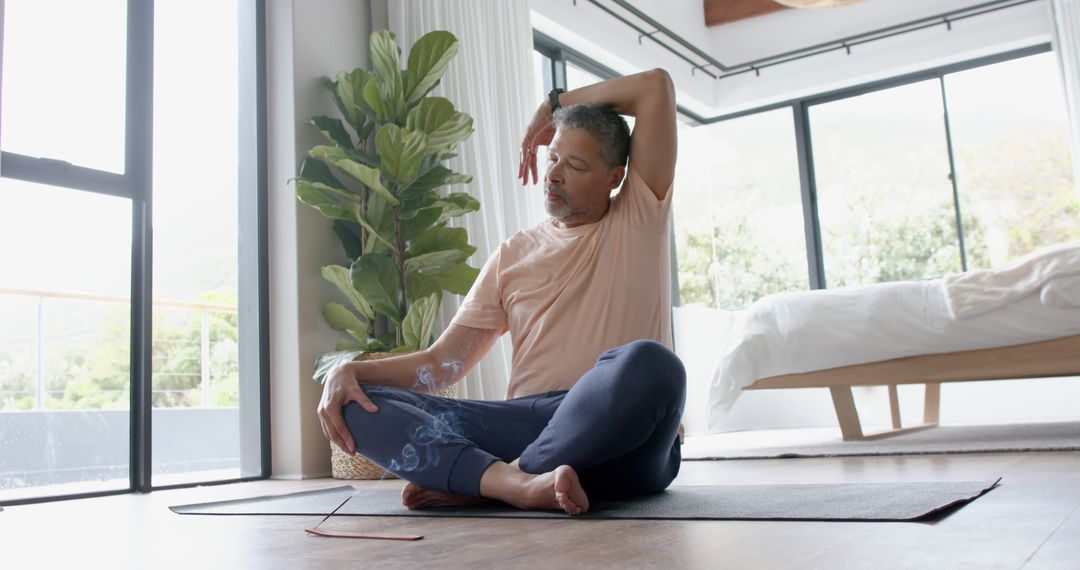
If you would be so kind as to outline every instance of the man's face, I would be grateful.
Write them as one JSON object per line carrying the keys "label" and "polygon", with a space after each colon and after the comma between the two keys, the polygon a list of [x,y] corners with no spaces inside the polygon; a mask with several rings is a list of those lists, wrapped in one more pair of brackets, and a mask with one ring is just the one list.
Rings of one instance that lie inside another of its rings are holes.
{"label": "man's face", "polygon": [[608,167],[603,160],[600,141],[585,129],[561,128],[556,131],[548,150],[548,168],[545,177],[545,206],[548,213],[564,227],[572,227],[597,221],[607,212],[610,192],[617,187],[623,176],[624,167],[620,166],[613,168]]}

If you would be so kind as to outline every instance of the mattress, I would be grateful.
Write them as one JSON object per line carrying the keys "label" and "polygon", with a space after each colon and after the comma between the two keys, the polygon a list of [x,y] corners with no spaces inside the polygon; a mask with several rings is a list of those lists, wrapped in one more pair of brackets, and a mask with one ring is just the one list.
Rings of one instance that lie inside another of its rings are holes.
{"label": "mattress", "polygon": [[739,316],[733,325],[716,364],[709,394],[710,416],[728,411],[744,388],[762,378],[886,360],[910,356],[1009,346],[1080,334],[1080,307],[1063,307],[1058,303],[1043,303],[1038,290],[1000,308],[965,319],[957,319],[950,313],[941,279],[897,282],[845,288],[776,294],[762,298]]}

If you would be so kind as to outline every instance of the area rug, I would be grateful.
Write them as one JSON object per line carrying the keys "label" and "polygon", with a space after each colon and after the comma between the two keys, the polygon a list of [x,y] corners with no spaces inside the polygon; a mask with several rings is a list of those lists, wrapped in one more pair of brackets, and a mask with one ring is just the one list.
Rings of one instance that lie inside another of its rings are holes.
{"label": "area rug", "polygon": [[[779,520],[804,521],[915,521],[940,516],[979,497],[996,486],[998,481],[874,483],[870,484],[744,485],[720,486],[674,486],[661,493],[631,500],[606,502],[593,505],[589,512],[573,519]],[[465,508],[444,508],[410,511],[401,506],[399,490],[391,488],[354,489],[351,485],[327,489],[259,498],[175,506],[170,509],[179,514],[227,515],[322,515],[444,517],[554,518],[567,519],[568,515],[555,512],[523,511],[498,503]]]}
{"label": "area rug", "polygon": [[749,459],[819,457],[984,453],[1080,450],[1080,422],[1060,422],[1004,425],[936,427],[876,440],[864,441],[843,441],[837,429],[775,430],[722,434],[689,438],[683,448],[683,460]]}

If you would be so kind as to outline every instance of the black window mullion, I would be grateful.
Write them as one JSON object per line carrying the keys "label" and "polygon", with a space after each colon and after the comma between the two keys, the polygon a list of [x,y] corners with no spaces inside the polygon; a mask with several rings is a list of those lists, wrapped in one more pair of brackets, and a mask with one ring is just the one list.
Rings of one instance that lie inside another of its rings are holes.
{"label": "black window mullion", "polygon": [[954,203],[955,219],[962,272],[967,270],[966,249],[964,239],[961,209],[958,188],[957,174],[955,165],[953,145],[951,134],[951,125],[944,78],[944,73],[939,78],[947,150],[949,165],[949,179],[951,183]]}
{"label": "black window mullion", "polygon": [[131,339],[130,363],[131,387],[130,472],[131,490],[138,492],[151,491],[152,394],[152,231],[153,53],[154,0],[130,0],[128,4],[125,127],[125,173],[131,194],[133,218],[132,228]]}
{"label": "black window mullion", "polygon": [[808,113],[808,106],[804,101],[792,105],[802,201],[809,284],[811,289],[826,289],[826,281],[823,260],[823,251],[821,237],[813,156]]}
{"label": "black window mullion", "polygon": [[3,151],[0,155],[0,170],[5,178],[11,178],[39,184],[110,195],[125,198],[131,197],[130,186],[125,175],[92,169],[71,164],[62,160],[32,157]]}
{"label": "black window mullion", "polygon": [[242,63],[239,70],[239,112],[238,187],[239,221],[238,314],[240,375],[239,379],[241,478],[269,477],[271,473],[269,370],[267,226],[267,204],[265,95],[266,91],[264,0],[244,0],[240,2],[239,35],[240,61],[255,64]]}

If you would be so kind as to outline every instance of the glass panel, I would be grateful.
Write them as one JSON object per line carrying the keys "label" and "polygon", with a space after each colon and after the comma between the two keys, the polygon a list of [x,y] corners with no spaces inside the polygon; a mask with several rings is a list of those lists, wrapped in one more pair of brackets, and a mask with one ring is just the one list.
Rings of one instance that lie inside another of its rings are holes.
{"label": "glass panel", "polygon": [[129,488],[130,315],[131,207],[127,199],[0,179],[0,292],[0,450],[0,500]]}
{"label": "glass panel", "polygon": [[724,309],[741,309],[766,294],[808,288],[808,276],[800,186],[791,109],[781,109],[698,127],[679,125],[679,157],[676,169],[673,202],[680,300],[683,305],[698,305]]}
{"label": "glass panel", "polygon": [[122,173],[124,168],[126,38],[126,2],[122,0],[5,0],[1,138],[4,151],[37,157],[46,157],[105,171]]}
{"label": "glass panel", "polygon": [[570,62],[566,62],[566,74],[567,90],[571,90],[601,82],[601,78],[585,70]]}
{"label": "glass panel", "polygon": [[551,81],[549,77],[550,73],[550,60],[540,52],[533,50],[533,57],[534,79],[534,88],[545,93],[549,92],[551,88],[550,85]]}
{"label": "glass panel", "polygon": [[946,76],[946,89],[956,164],[968,268],[995,267],[1037,248],[1055,243],[1080,239],[1080,204],[1075,193],[1069,147],[1067,111],[1056,56],[1050,52]]}
{"label": "glass panel", "polygon": [[814,106],[809,109],[826,280],[829,287],[935,277],[962,270],[947,150],[939,81],[931,80]]}
{"label": "glass panel", "polygon": [[[201,0],[184,2],[158,2],[155,15],[154,234],[153,405],[153,486],[240,477],[239,379],[237,306],[238,264],[238,6],[236,1]],[[191,30],[199,30],[200,42],[191,42]]]}

